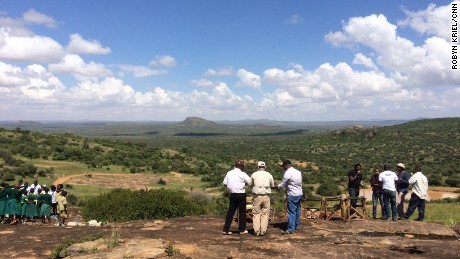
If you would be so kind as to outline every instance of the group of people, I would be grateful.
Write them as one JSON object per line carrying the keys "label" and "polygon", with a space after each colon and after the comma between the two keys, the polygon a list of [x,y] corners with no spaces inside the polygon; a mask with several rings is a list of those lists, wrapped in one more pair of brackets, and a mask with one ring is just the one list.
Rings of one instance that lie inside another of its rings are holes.
{"label": "group of people", "polygon": [[24,182],[21,178],[16,185],[10,185],[4,182],[0,182],[0,216],[2,224],[7,224],[14,225],[27,222],[36,222],[38,218],[44,224],[51,224],[51,218],[56,218],[55,226],[63,226],[67,217],[67,193],[64,189],[62,184],[56,185],[51,185],[49,189],[46,185],[38,185],[38,180],[34,180],[34,183],[29,186],[28,182]]}
{"label": "group of people", "polygon": [[[293,167],[290,160],[284,160],[281,166],[284,170],[283,178],[276,187],[272,176],[266,169],[265,161],[258,161],[257,170],[249,177],[244,171],[244,160],[237,160],[233,169],[228,171],[223,181],[230,193],[229,200],[229,205],[226,215],[223,231],[224,235],[232,234],[230,228],[235,212],[239,210],[238,227],[238,234],[244,234],[249,233],[246,229],[246,196],[245,186],[251,186],[253,198],[253,222],[254,234],[258,236],[266,235],[270,210],[270,194],[272,188],[285,189],[287,202],[287,229],[282,231],[283,234],[293,234],[298,228],[300,224],[301,208],[301,203],[303,195],[302,184],[302,175],[300,171]],[[418,209],[418,221],[423,221],[428,187],[428,179],[422,174],[420,165],[415,166],[412,175],[407,172],[403,163],[397,163],[397,172],[391,171],[391,165],[385,164],[383,168],[385,170],[381,173],[379,168],[375,168],[374,173],[369,180],[373,191],[372,199],[373,205],[372,216],[376,220],[378,202],[381,206],[382,219],[395,221],[399,219],[406,220]],[[356,163],[353,170],[348,172],[348,188],[350,197],[358,197],[363,179],[360,163]],[[412,192],[408,209],[404,212],[406,196],[410,188]],[[351,199],[351,204],[352,209],[356,207],[356,199]]]}
{"label": "group of people", "polygon": [[236,210],[239,209],[238,228],[238,234],[245,234],[249,232],[246,229],[246,198],[245,185],[252,186],[253,204],[252,213],[253,211],[253,222],[254,234],[257,236],[264,236],[267,232],[270,209],[270,194],[272,188],[282,189],[285,188],[287,199],[287,208],[288,222],[287,229],[282,232],[284,234],[293,234],[298,228],[300,224],[301,202],[303,194],[302,185],[302,176],[301,172],[293,167],[290,160],[285,160],[282,165],[284,172],[282,180],[276,187],[272,175],[266,171],[266,166],[264,161],[258,161],[258,169],[250,177],[243,171],[244,167],[244,160],[238,160],[235,164],[235,168],[227,172],[223,182],[230,192],[229,204],[223,229],[223,235],[231,235],[230,228]]}
{"label": "group of people", "polygon": [[[370,179],[370,184],[372,188],[372,200],[373,206],[372,213],[373,219],[377,219],[377,209],[379,203],[381,207],[381,219],[388,220],[407,220],[418,208],[418,214],[417,221],[423,221],[428,188],[428,181],[421,171],[420,165],[415,165],[411,176],[406,170],[406,166],[402,163],[398,163],[396,172],[392,172],[390,164],[385,164],[381,173],[380,168],[374,168],[374,173]],[[362,182],[361,165],[357,162],[352,170],[348,174],[348,179],[349,195],[352,197],[358,197]],[[405,212],[405,201],[410,188],[412,192],[408,208]],[[352,203],[352,207],[357,205]]]}

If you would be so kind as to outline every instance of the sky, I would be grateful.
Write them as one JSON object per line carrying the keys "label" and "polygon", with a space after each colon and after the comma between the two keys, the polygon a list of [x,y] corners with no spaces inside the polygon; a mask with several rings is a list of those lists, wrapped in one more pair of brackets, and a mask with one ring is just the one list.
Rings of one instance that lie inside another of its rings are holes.
{"label": "sky", "polygon": [[67,121],[95,120],[122,121],[180,121],[192,116],[214,121],[256,119],[291,121],[378,120],[450,117],[460,117],[460,70],[451,70],[452,1],[396,0],[381,1],[359,0],[302,1],[298,0],[221,0],[125,0],[72,1],[0,0],[0,120]]}

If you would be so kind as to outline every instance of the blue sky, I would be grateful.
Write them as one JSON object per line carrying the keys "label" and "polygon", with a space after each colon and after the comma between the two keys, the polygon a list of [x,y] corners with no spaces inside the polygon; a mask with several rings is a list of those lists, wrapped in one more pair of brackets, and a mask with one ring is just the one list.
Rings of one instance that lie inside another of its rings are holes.
{"label": "blue sky", "polygon": [[451,1],[238,1],[146,1],[99,0],[95,1],[36,1],[0,0],[0,120],[98,120],[131,121],[143,120],[180,121],[191,115],[213,120],[265,119],[307,121],[388,119],[409,119],[421,117],[459,117],[460,71],[451,69]]}

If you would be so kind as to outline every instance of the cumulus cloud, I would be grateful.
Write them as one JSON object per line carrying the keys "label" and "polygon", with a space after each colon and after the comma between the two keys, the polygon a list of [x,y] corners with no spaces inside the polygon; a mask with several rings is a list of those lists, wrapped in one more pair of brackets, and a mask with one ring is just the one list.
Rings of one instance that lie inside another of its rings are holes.
{"label": "cumulus cloud", "polygon": [[21,68],[20,67],[0,62],[0,88],[7,88],[19,86],[27,84],[28,80],[26,76],[23,73]]}
{"label": "cumulus cloud", "polygon": [[260,89],[261,87],[261,80],[260,76],[248,71],[244,69],[239,69],[236,74],[237,77],[239,78],[238,85],[247,86],[257,89]]}
{"label": "cumulus cloud", "polygon": [[[419,32],[423,34],[436,36],[441,37],[447,40],[450,39],[451,30],[450,26],[451,22],[449,18],[450,16],[451,9],[450,5],[442,6],[438,7],[434,4],[430,4],[425,10],[413,11],[405,10],[407,18],[403,20],[398,22],[398,25],[405,26],[409,26]],[[452,1],[459,5],[460,5],[460,1]]]}
{"label": "cumulus cloud", "polygon": [[99,82],[95,82],[89,81],[80,82],[77,86],[70,89],[64,95],[65,99],[70,99],[74,102],[77,102],[81,105],[87,105],[88,103],[92,103],[92,105],[109,104],[128,104],[134,100],[135,90],[130,86],[125,84],[122,80],[111,77],[106,77],[103,81]]}
{"label": "cumulus cloud", "polygon": [[99,64],[92,62],[86,63],[80,56],[73,54],[68,54],[62,58],[61,63],[51,64],[49,66],[49,71],[55,72],[74,75],[81,80],[84,80],[81,78],[96,78],[110,76],[112,75],[112,72],[106,68],[103,64]]}
{"label": "cumulus cloud", "polygon": [[50,101],[54,103],[56,102],[55,95],[64,87],[61,81],[51,73],[45,69],[42,65],[29,65],[23,72],[28,77],[28,84],[20,86],[21,92],[27,97],[37,100]]}
{"label": "cumulus cloud", "polygon": [[0,31],[0,59],[10,60],[10,61],[33,62],[45,63],[58,61],[64,53],[62,46],[57,42],[51,38],[43,36],[16,36],[10,33],[9,34],[9,29],[1,28]]}
{"label": "cumulus cloud", "polygon": [[102,46],[99,41],[95,40],[86,40],[82,38],[79,34],[72,34],[70,37],[70,41],[68,47],[67,45],[67,50],[71,53],[77,54],[81,53],[82,54],[107,54],[111,53],[111,49],[108,47],[102,47]]}
{"label": "cumulus cloud", "polygon": [[167,55],[157,55],[154,60],[150,61],[149,65],[153,66],[157,66],[172,67],[176,66],[176,62],[174,57]]}
{"label": "cumulus cloud", "polygon": [[51,17],[41,13],[33,9],[29,10],[23,14],[23,18],[26,23],[33,24],[37,24],[44,25],[51,28],[56,28],[57,26],[57,22]]}
{"label": "cumulus cloud", "polygon": [[[458,73],[449,69],[449,53],[450,49],[449,44],[446,39],[434,36],[426,39],[425,43],[421,46],[417,46],[409,40],[398,35],[396,25],[390,23],[384,15],[371,15],[366,17],[354,17],[349,19],[348,23],[344,24],[342,31],[328,33],[325,37],[326,41],[337,47],[354,45],[367,47],[371,49],[371,54],[375,54],[377,63],[387,71],[391,72],[394,80],[401,80],[399,83],[408,87],[431,87],[435,85],[453,84],[458,83],[460,79]],[[449,20],[449,16],[444,16],[442,20]],[[360,62],[364,61],[360,58]]]}

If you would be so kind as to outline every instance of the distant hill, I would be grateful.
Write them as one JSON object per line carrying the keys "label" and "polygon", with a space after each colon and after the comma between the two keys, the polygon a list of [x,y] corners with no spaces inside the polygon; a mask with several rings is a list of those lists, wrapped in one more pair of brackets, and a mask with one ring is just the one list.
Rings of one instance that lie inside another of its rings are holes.
{"label": "distant hill", "polygon": [[197,117],[187,117],[185,120],[177,124],[177,125],[186,126],[213,126],[217,125],[217,123],[204,119]]}

